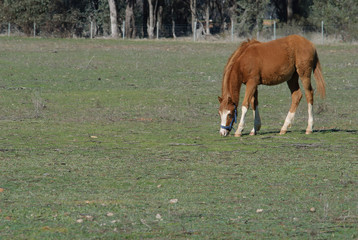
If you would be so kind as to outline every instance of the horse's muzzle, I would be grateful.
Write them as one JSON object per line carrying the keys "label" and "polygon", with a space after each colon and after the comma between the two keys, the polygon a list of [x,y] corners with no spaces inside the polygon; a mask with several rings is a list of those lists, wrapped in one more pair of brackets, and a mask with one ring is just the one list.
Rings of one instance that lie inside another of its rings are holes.
{"label": "horse's muzzle", "polygon": [[229,135],[230,131],[226,129],[222,128],[220,128],[220,135],[224,137],[228,135]]}

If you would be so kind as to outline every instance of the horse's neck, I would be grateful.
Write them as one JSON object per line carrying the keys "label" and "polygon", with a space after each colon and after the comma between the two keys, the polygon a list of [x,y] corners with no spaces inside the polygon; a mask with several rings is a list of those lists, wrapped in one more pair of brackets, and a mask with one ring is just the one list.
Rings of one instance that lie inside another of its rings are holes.
{"label": "horse's neck", "polygon": [[223,87],[222,96],[225,100],[226,99],[229,97],[231,97],[233,101],[237,106],[239,101],[240,90],[242,82],[236,78],[232,79],[226,79],[226,82]]}

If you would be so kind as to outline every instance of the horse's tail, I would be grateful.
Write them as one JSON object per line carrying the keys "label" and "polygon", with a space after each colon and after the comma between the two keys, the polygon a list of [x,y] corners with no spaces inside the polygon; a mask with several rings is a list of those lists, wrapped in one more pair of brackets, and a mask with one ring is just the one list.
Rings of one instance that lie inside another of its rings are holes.
{"label": "horse's tail", "polygon": [[325,98],[326,91],[325,90],[325,85],[326,85],[322,74],[322,70],[318,56],[317,51],[315,51],[314,64],[313,68],[313,72],[317,87],[318,93],[320,94],[321,98]]}

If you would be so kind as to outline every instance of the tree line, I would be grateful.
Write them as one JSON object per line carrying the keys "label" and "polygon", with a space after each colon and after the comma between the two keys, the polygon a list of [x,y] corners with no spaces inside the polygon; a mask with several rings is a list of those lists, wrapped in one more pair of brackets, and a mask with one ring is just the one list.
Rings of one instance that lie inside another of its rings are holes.
{"label": "tree line", "polygon": [[95,35],[109,35],[116,38],[124,34],[128,38],[154,38],[156,29],[159,28],[162,34],[166,37],[186,36],[192,33],[194,29],[200,28],[203,34],[210,35],[224,32],[234,22],[238,35],[249,35],[256,31],[262,30],[264,23],[275,18],[280,24],[293,25],[309,25],[314,30],[319,28],[321,21],[325,21],[325,26],[335,28],[341,26],[344,32],[357,38],[358,8],[357,0],[222,0],[0,0],[0,23],[13,23],[23,32],[28,35],[33,34],[35,22],[42,35],[47,34],[51,36],[66,37],[85,37],[88,32],[88,22],[93,23]]}

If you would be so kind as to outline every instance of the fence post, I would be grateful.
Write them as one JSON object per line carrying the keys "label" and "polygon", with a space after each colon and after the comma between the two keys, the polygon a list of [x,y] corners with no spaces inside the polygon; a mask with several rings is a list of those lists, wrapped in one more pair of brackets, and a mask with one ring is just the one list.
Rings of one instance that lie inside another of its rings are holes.
{"label": "fence post", "polygon": [[91,21],[90,30],[90,39],[94,38],[93,37],[93,21]]}
{"label": "fence post", "polygon": [[324,21],[321,21],[321,32],[322,46],[324,43]]}
{"label": "fence post", "polygon": [[231,40],[233,43],[234,39],[234,22],[235,21],[231,20]]}
{"label": "fence post", "polygon": [[12,24],[8,23],[8,37],[10,37],[11,25]]}
{"label": "fence post", "polygon": [[36,36],[36,23],[34,21],[33,25],[34,37],[35,39]]}
{"label": "fence post", "polygon": [[276,21],[274,19],[274,40],[276,40]]}
{"label": "fence post", "polygon": [[195,18],[193,29],[193,40],[195,43],[196,39],[196,31],[197,21]]}
{"label": "fence post", "polygon": [[156,37],[158,41],[159,38],[159,21],[157,21],[156,26]]}
{"label": "fence post", "polygon": [[123,21],[122,31],[123,35],[122,37],[124,40],[125,36],[125,21]]}

